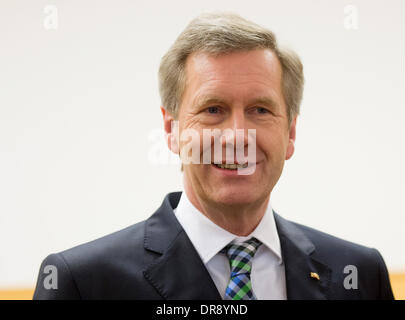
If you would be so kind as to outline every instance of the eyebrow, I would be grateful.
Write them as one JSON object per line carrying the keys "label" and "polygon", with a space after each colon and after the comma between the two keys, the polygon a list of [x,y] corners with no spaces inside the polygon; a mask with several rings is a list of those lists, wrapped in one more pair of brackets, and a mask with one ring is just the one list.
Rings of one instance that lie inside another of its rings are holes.
{"label": "eyebrow", "polygon": [[218,97],[214,96],[203,96],[197,98],[194,105],[197,107],[201,107],[206,105],[219,104],[226,104],[226,102],[222,99]]}
{"label": "eyebrow", "polygon": [[262,96],[264,97],[259,97],[253,100],[254,101],[250,104],[257,104],[264,105],[272,107],[278,107],[279,105],[279,104],[276,100],[269,96]]}
{"label": "eyebrow", "polygon": [[[196,107],[201,107],[206,105],[219,104],[227,104],[226,101],[216,96],[204,96],[197,98],[195,104]],[[257,104],[269,106],[274,108],[279,106],[279,103],[275,101],[276,100],[269,96],[262,96],[256,98],[252,100],[247,104],[252,105],[253,105]]]}

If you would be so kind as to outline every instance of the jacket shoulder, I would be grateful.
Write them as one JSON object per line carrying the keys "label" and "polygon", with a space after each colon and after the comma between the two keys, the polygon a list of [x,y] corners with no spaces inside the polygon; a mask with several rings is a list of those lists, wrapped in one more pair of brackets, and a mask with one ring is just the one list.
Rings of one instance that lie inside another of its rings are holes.
{"label": "jacket shoulder", "polygon": [[[43,261],[40,267],[36,288],[33,299],[78,299],[97,298],[111,296],[113,292],[121,292],[125,289],[129,278],[135,284],[143,279],[142,271],[145,265],[151,262],[155,256],[145,254],[144,245],[144,234],[145,220],[128,227],[99,238],[57,253],[50,254]],[[47,269],[54,268],[57,273],[57,290],[51,290],[45,286],[48,278]]]}
{"label": "jacket shoulder", "polygon": [[145,221],[141,221],[123,229],[114,232],[91,241],[81,244],[60,252],[59,254],[71,264],[80,263],[80,264],[89,263],[92,261],[108,260],[110,258],[118,258],[126,255],[130,251],[138,251],[143,248],[144,234],[144,227]]}
{"label": "jacket shoulder", "polygon": [[[358,279],[357,290],[352,290],[358,293],[364,299],[393,299],[393,296],[387,268],[382,256],[377,249],[349,241],[298,223],[292,222],[296,228],[300,230],[314,245],[315,249],[312,255],[312,257],[333,269],[332,283],[339,284],[340,288],[346,277],[355,274]],[[345,295],[350,290],[346,290]]]}
{"label": "jacket shoulder", "polygon": [[349,254],[367,256],[371,254],[374,249],[370,247],[346,240],[336,236],[330,234],[295,222],[291,222],[294,226],[300,230],[315,246],[318,253],[329,253],[333,252],[342,254],[346,255]]}

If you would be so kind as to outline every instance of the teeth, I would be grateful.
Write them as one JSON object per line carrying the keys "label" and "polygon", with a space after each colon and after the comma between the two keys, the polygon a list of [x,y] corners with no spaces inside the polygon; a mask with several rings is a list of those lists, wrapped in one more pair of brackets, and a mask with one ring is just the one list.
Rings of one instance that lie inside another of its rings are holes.
{"label": "teeth", "polygon": [[246,168],[248,165],[248,163],[244,163],[246,164],[215,164],[216,166],[220,168],[225,169],[235,170],[239,168]]}

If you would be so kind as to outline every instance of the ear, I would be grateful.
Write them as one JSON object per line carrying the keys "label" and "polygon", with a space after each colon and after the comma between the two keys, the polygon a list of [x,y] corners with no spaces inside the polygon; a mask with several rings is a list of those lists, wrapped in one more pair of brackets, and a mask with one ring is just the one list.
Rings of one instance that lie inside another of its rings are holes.
{"label": "ear", "polygon": [[297,117],[295,117],[291,123],[289,131],[289,138],[288,145],[287,147],[285,160],[289,160],[292,156],[294,152],[295,148],[294,143],[295,143],[296,135],[296,123]]}
{"label": "ear", "polygon": [[178,134],[178,130],[175,130],[174,120],[175,121],[174,117],[164,108],[164,107],[160,106],[163,117],[163,121],[166,140],[168,147],[173,153],[178,154],[179,154]]}

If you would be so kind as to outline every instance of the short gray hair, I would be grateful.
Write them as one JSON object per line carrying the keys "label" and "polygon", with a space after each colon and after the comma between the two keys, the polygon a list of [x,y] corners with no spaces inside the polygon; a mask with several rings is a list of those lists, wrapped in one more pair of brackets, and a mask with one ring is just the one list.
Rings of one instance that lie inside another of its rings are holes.
{"label": "short gray hair", "polygon": [[178,37],[166,54],[162,57],[159,70],[159,89],[163,107],[177,119],[179,109],[186,84],[186,63],[188,56],[195,52],[202,52],[214,55],[218,55],[232,52],[259,49],[269,49],[277,55],[282,68],[282,89],[287,109],[289,124],[295,116],[299,114],[303,91],[304,81],[303,66],[297,54],[291,50],[278,47],[275,35],[269,30],[245,19],[234,13],[215,12],[217,13],[204,13],[192,20]]}

